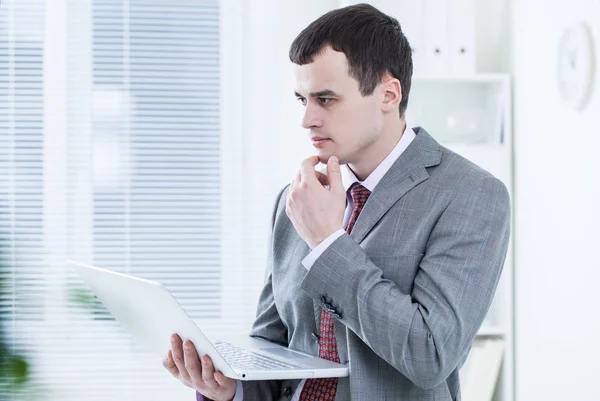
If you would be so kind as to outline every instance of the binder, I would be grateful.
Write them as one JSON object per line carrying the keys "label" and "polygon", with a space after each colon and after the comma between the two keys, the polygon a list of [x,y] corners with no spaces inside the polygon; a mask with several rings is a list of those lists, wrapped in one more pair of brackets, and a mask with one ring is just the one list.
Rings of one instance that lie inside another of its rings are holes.
{"label": "binder", "polygon": [[425,42],[425,55],[423,61],[423,74],[432,75],[446,75],[450,73],[450,56],[448,34],[448,19],[447,15],[449,0],[424,0],[423,15],[425,30],[424,38]]}
{"label": "binder", "polygon": [[424,70],[425,40],[424,36],[425,32],[425,28],[423,22],[423,12],[424,2],[430,0],[399,0],[396,4],[393,16],[400,22],[402,31],[407,38],[411,46],[413,63],[413,74],[421,75],[427,73]]}
{"label": "binder", "polygon": [[448,8],[448,31],[450,54],[450,73],[454,75],[468,75],[476,73],[476,48],[475,25],[475,0],[448,0],[450,5]]}

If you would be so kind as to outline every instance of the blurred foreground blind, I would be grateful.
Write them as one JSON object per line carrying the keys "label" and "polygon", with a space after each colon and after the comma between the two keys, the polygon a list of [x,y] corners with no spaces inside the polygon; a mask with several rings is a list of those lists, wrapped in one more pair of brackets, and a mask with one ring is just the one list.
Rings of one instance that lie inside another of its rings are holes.
{"label": "blurred foreground blind", "polygon": [[[3,36],[0,49],[0,106],[3,112],[0,116],[0,218],[8,230],[11,249],[9,272],[10,295],[0,303],[0,313],[8,322],[13,347],[23,349],[32,364],[31,386],[37,399],[54,400],[193,400],[193,393],[167,374],[155,356],[142,354],[126,332],[109,315],[66,264],[60,270],[45,262],[44,247],[52,260],[74,259],[164,283],[193,319],[219,319],[222,312],[220,151],[219,118],[219,0],[67,0],[64,18],[67,32],[67,78],[64,87],[66,143],[47,146],[54,139],[44,134],[42,100],[57,94],[44,92],[44,74],[52,74],[52,65],[43,66],[43,41],[53,40],[52,33],[44,30],[44,11],[52,2],[15,1],[7,6],[3,0]],[[46,200],[64,199],[64,236],[52,236],[53,227],[43,227],[42,210]],[[48,177],[44,187],[43,150],[66,165],[64,182],[55,187]],[[39,35],[19,37],[18,10],[29,17],[26,27],[35,26]]]}
{"label": "blurred foreground blind", "polygon": [[43,160],[43,88],[44,84],[43,67],[44,6],[41,0],[31,0],[3,1],[0,5],[0,353],[0,400],[15,396],[18,388],[11,386],[19,372],[14,370],[9,355],[26,355],[34,342],[29,330],[23,329],[19,322],[34,324],[42,320],[44,315],[44,284],[43,275],[45,258],[43,254],[43,189],[44,185]]}

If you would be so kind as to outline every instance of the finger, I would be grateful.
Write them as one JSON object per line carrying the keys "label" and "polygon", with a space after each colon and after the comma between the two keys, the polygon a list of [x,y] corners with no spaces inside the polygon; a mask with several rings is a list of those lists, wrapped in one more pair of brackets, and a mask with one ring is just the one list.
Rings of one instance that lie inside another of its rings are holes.
{"label": "finger", "polygon": [[189,383],[190,379],[189,375],[185,367],[185,363],[183,354],[182,343],[181,338],[177,334],[173,334],[171,337],[172,352],[173,358],[178,370],[179,370],[180,378],[185,381]]}
{"label": "finger", "polygon": [[227,382],[228,379],[222,372],[218,371],[216,373],[215,371],[214,377],[219,386],[224,386]]}
{"label": "finger", "polygon": [[316,174],[317,178],[322,185],[330,185],[328,176],[318,171],[316,171]]}
{"label": "finger", "polygon": [[195,387],[202,383],[202,370],[200,361],[196,350],[194,345],[190,341],[186,341],[183,343],[184,355],[184,361],[185,367],[190,377],[191,382]]}
{"label": "finger", "polygon": [[343,186],[340,167],[338,158],[335,156],[331,156],[327,163],[327,174],[329,178],[330,188],[335,191],[344,191]]}
{"label": "finger", "polygon": [[214,367],[213,363],[211,359],[208,355],[204,355],[201,359],[202,371],[202,379],[206,385],[210,388],[217,388],[218,384],[214,377]]}
{"label": "finger", "polygon": [[289,206],[290,200],[291,202],[292,194],[295,192],[299,185],[301,180],[300,175],[300,171],[298,170],[294,179],[293,179],[287,195],[286,203],[286,207]]}
{"label": "finger", "polygon": [[177,378],[179,377],[179,371],[173,359],[172,353],[171,350],[169,350],[166,357],[163,360],[163,367],[164,367],[168,370],[170,374]]}
{"label": "finger", "polygon": [[301,180],[309,182],[315,182],[316,174],[316,170],[313,168],[319,163],[319,158],[316,156],[312,156],[302,161],[300,169]]}
{"label": "finger", "polygon": [[301,181],[301,172],[302,171],[298,170],[295,177],[294,182],[294,183],[293,187],[297,186]]}

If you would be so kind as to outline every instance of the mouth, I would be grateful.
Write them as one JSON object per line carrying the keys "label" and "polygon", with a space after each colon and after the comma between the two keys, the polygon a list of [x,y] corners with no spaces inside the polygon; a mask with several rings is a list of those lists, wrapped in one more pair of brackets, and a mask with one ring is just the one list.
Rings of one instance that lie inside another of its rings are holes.
{"label": "mouth", "polygon": [[311,140],[312,145],[316,147],[320,147],[327,143],[327,142],[331,140],[329,138],[313,137]]}

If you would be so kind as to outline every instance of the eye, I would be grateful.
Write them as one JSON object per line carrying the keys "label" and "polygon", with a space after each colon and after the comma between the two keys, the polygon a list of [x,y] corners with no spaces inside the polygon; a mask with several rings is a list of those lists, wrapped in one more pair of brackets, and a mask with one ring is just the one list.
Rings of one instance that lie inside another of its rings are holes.
{"label": "eye", "polygon": [[306,106],[306,99],[301,97],[297,97],[297,100],[301,102],[300,103],[304,106]]}
{"label": "eye", "polygon": [[328,98],[320,97],[319,100],[322,105],[326,105],[330,103],[333,99],[332,98]]}

